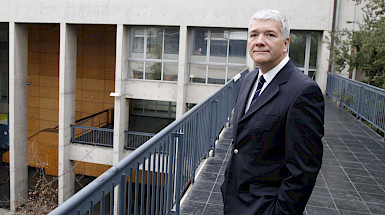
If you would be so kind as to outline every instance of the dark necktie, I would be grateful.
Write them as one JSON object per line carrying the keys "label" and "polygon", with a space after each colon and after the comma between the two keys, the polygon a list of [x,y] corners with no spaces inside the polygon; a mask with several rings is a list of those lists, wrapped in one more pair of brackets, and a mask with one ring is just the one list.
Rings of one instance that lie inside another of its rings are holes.
{"label": "dark necktie", "polygon": [[257,88],[254,95],[252,99],[252,103],[253,102],[258,98],[263,85],[264,84],[266,80],[265,80],[263,76],[264,75],[260,76],[260,79],[259,77]]}

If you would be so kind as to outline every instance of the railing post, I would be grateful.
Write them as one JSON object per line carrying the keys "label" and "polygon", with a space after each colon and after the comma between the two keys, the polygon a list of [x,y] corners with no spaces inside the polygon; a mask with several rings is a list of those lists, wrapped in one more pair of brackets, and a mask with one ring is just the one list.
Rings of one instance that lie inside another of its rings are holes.
{"label": "railing post", "polygon": [[[125,199],[126,181],[126,176],[124,173],[121,177],[121,181],[119,185],[118,186],[119,193],[118,194],[118,214],[124,214],[125,204]],[[109,197],[112,198],[113,198],[113,196]]]}
{"label": "railing post", "polygon": [[362,87],[359,87],[358,99],[357,110],[356,119],[359,119],[360,117],[360,109],[361,99],[361,95]]}
{"label": "railing post", "polygon": [[179,215],[180,211],[180,204],[182,184],[181,185],[182,179],[182,162],[184,158],[183,147],[183,133],[173,133],[172,136],[175,141],[177,140],[177,153],[176,157],[177,161],[176,172],[176,182],[175,191],[176,211],[176,215]]}
{"label": "railing post", "polygon": [[214,158],[215,154],[215,148],[216,136],[217,130],[216,130],[218,126],[217,124],[218,116],[218,104],[219,100],[218,99],[214,99],[213,102],[213,111],[212,115],[214,119],[211,120],[213,127],[210,132],[210,144],[212,144],[212,151],[213,151],[212,155]]}

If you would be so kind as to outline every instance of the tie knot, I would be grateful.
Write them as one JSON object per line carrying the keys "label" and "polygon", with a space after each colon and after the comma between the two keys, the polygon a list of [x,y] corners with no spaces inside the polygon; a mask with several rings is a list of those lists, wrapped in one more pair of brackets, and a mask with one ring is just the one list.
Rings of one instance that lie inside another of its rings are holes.
{"label": "tie knot", "polygon": [[262,74],[259,79],[259,82],[262,84],[264,84],[266,81],[263,76]]}

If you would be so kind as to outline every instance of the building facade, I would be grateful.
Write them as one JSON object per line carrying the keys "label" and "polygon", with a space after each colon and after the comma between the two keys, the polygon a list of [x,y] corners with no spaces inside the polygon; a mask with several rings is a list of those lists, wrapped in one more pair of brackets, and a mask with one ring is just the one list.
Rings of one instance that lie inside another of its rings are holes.
{"label": "building facade", "polygon": [[[40,140],[35,153],[50,162],[59,178],[59,204],[69,198],[74,192],[75,162],[83,162],[96,168],[100,165],[102,170],[120,160],[131,151],[124,148],[126,131],[130,129],[130,117],[148,116],[171,120],[179,117],[192,106],[202,101],[245,68],[255,68],[247,52],[247,29],[251,15],[258,9],[267,8],[278,9],[288,17],[291,29],[290,57],[303,72],[316,80],[324,93],[326,88],[327,73],[329,69],[329,54],[327,39],[330,31],[356,27],[344,23],[360,20],[362,3],[350,0],[287,1],[245,0],[241,2],[229,0],[198,1],[147,1],[135,0],[129,1],[85,0],[81,1],[59,0],[52,1],[42,0],[25,1],[19,0],[3,0],[0,4],[0,104],[1,123],[9,122],[9,142],[8,161],[10,165],[11,189],[11,209],[15,209],[27,196],[27,168],[31,162],[29,139],[44,129],[57,127],[58,132],[48,141]],[[75,121],[107,109],[113,109],[113,147],[108,148],[71,143],[71,127]],[[86,173],[91,175],[100,173]]]}

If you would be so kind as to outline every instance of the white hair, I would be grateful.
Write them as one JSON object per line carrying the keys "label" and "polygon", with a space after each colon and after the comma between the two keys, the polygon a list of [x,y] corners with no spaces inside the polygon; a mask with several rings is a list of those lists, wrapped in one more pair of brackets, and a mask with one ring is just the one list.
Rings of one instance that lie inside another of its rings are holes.
{"label": "white hair", "polygon": [[271,19],[272,20],[279,21],[281,24],[281,31],[283,39],[284,41],[287,37],[288,39],[290,34],[290,29],[288,21],[286,17],[281,13],[277,10],[271,9],[263,9],[255,12],[251,18],[249,25],[249,27],[250,27],[253,20],[267,20]]}

